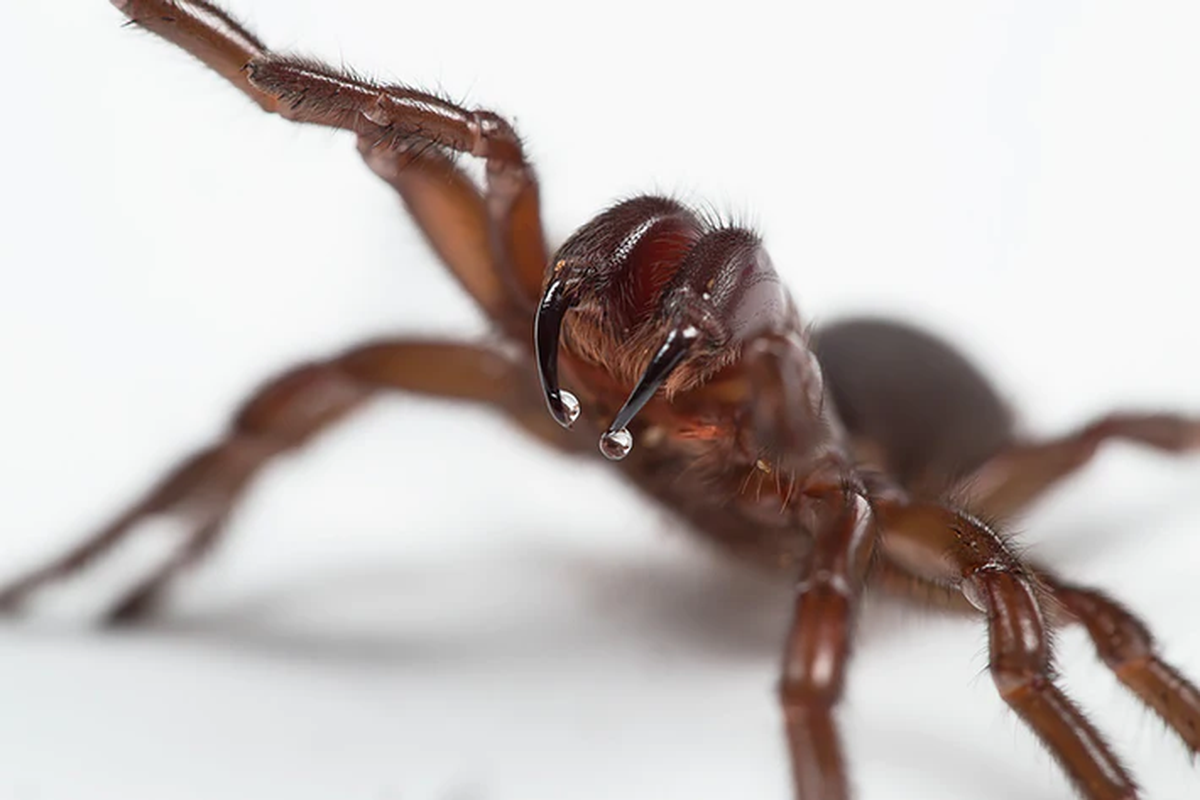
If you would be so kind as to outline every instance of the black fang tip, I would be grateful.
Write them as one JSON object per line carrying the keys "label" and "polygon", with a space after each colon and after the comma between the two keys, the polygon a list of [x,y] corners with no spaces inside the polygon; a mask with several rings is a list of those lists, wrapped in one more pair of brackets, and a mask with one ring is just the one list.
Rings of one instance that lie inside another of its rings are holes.
{"label": "black fang tip", "polygon": [[558,350],[561,327],[565,313],[576,303],[563,278],[555,278],[547,287],[539,306],[535,320],[535,348],[540,380],[550,413],[559,424],[566,428],[570,427],[579,414],[579,402],[573,395],[560,389],[558,381]]}
{"label": "black fang tip", "polygon": [[623,458],[632,448],[632,438],[626,429],[628,425],[685,358],[700,334],[699,330],[691,325],[685,325],[671,330],[653,357],[639,381],[603,436],[601,442],[601,450],[608,458],[616,460]]}

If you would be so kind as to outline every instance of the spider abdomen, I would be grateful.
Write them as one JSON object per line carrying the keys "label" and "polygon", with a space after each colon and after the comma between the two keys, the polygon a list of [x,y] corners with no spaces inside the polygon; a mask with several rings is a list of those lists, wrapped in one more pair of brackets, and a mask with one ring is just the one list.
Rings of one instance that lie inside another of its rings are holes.
{"label": "spider abdomen", "polygon": [[850,434],[878,450],[888,472],[909,488],[941,489],[974,470],[1013,439],[1013,415],[987,378],[955,349],[931,335],[902,323],[862,318],[835,324],[817,331],[814,346],[838,414]]}

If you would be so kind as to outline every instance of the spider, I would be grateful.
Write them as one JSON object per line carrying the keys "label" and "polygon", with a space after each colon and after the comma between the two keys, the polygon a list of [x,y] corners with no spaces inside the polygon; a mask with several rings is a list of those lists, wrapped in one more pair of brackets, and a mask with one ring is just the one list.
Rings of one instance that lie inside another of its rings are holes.
{"label": "spider", "polygon": [[[1017,442],[1010,416],[987,381],[955,351],[923,333],[888,322],[860,321],[808,332],[754,233],[719,226],[670,198],[642,196],[617,204],[581,228],[552,256],[546,250],[538,214],[536,182],[515,133],[504,119],[410,89],[372,84],[315,63],[273,54],[241,25],[210,3],[130,0],[115,3],[135,23],[191,52],[266,109],[290,119],[354,131],[367,166],[396,189],[447,266],[496,325],[495,345],[409,340],[380,341],[282,375],[266,384],[237,414],[226,439],[192,457],[95,537],[0,592],[0,601],[14,608],[42,585],[82,568],[116,544],[147,514],[176,513],[192,525],[192,535],[173,560],[129,593],[109,614],[114,622],[131,622],[150,611],[176,575],[208,553],[245,486],[271,458],[296,448],[382,391],[391,389],[471,401],[493,407],[548,446],[583,455],[601,451],[640,489],[675,512],[716,547],[796,581],[795,621],[787,635],[780,691],[797,798],[846,798],[849,780],[833,715],[847,663],[856,610],[867,588],[913,596],[943,608],[986,615],[993,676],[1000,695],[1043,741],[1085,798],[1135,797],[1133,782],[1087,719],[1056,687],[1046,633],[1053,623],[1082,623],[1106,665],[1195,751],[1200,745],[1200,698],[1192,684],[1156,656],[1146,628],[1116,601],[1020,557],[987,520],[1020,510],[1088,461],[1105,440],[1126,439],[1169,452],[1200,448],[1200,421],[1165,415],[1112,415],[1052,442]],[[482,192],[459,170],[454,153],[485,159],[488,179]]]}

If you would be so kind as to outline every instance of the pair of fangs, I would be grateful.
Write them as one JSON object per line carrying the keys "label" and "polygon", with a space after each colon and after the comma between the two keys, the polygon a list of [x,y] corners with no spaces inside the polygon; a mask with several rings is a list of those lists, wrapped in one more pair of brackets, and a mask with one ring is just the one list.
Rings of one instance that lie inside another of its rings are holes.
{"label": "pair of fangs", "polygon": [[[548,285],[540,303],[535,321],[535,348],[541,384],[551,416],[565,428],[570,428],[580,413],[580,403],[574,395],[560,388],[558,378],[558,348],[563,317],[578,301],[563,278],[555,278]],[[694,325],[682,324],[670,330],[631,393],[599,441],[599,450],[610,460],[622,460],[633,448],[633,438],[627,426],[669,377],[675,368],[684,360],[692,346],[700,337],[700,332]]]}

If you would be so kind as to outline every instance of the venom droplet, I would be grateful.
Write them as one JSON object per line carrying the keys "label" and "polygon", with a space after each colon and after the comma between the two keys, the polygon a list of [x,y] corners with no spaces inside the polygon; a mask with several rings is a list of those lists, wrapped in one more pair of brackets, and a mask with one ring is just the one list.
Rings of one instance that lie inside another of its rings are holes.
{"label": "venom droplet", "polygon": [[580,404],[578,400],[572,393],[565,391],[560,391],[558,401],[562,415],[560,422],[565,427],[570,427],[580,415]]}
{"label": "venom droplet", "polygon": [[603,455],[610,460],[620,460],[626,457],[633,448],[633,437],[626,428],[615,431],[607,431],[600,437],[599,447]]}

